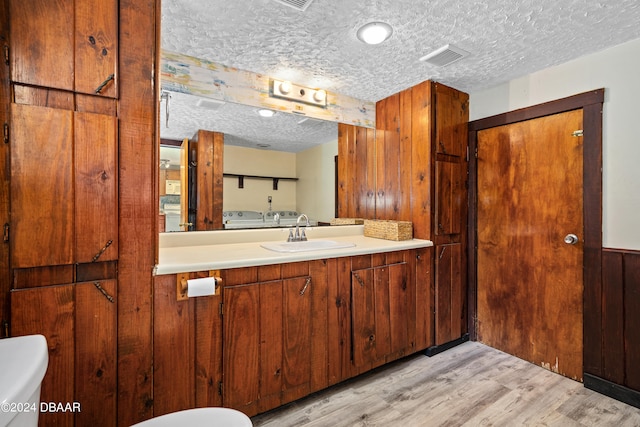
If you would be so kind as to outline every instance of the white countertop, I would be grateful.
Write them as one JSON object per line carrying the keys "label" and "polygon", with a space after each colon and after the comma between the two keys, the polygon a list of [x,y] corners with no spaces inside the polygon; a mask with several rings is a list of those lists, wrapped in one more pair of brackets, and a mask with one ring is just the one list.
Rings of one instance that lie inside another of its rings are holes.
{"label": "white countertop", "polygon": [[331,258],[396,251],[434,246],[431,241],[418,239],[395,241],[365,237],[362,224],[347,226],[331,226],[313,227],[306,230],[308,239],[330,239],[339,242],[355,243],[355,246],[347,248],[288,253],[275,252],[261,247],[260,243],[278,241],[285,242],[289,233],[288,229],[228,230],[179,233],[161,233],[159,240],[159,262],[153,272],[157,275],[161,275],[210,270],[217,270]]}

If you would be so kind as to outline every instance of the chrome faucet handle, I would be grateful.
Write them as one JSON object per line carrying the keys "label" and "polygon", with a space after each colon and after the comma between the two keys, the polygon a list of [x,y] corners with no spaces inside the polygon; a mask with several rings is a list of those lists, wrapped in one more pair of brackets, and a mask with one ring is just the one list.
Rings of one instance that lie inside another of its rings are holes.
{"label": "chrome faucet handle", "polygon": [[291,242],[295,241],[293,234],[293,229],[290,228],[289,231],[289,235],[287,241],[287,242]]}
{"label": "chrome faucet handle", "polygon": [[308,240],[305,233],[305,229],[302,229],[300,238],[298,239],[301,241],[306,241]]}

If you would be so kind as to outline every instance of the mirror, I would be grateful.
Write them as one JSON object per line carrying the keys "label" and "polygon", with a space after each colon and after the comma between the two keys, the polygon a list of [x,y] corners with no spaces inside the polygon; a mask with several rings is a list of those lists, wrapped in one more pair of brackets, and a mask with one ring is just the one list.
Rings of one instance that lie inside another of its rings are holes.
{"label": "mirror", "polygon": [[[163,141],[171,140],[178,143],[185,138],[191,138],[199,129],[224,133],[224,164],[223,211],[252,211],[261,212],[270,219],[269,212],[296,212],[305,213],[314,221],[321,223],[329,222],[335,215],[335,159],[338,149],[338,123],[277,111],[273,117],[262,117],[257,107],[218,101],[187,94],[164,91],[160,108],[160,136]],[[180,174],[180,147],[162,145],[160,151],[160,229],[167,231],[181,231],[180,209],[181,195]],[[248,177],[298,178],[295,180],[278,180],[277,184],[271,179],[257,179]],[[237,175],[246,176],[242,181]]]}

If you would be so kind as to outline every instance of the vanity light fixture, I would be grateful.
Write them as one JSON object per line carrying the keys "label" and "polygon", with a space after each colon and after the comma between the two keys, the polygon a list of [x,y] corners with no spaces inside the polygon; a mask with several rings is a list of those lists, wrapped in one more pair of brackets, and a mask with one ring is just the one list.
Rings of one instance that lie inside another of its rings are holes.
{"label": "vanity light fixture", "polygon": [[258,114],[262,117],[272,117],[276,114],[275,113],[273,110],[265,109],[260,109],[259,111],[258,109]]}
{"label": "vanity light fixture", "polygon": [[380,44],[386,40],[392,35],[393,31],[392,27],[388,24],[383,22],[369,22],[358,29],[356,34],[358,39],[367,44],[374,45]]}
{"label": "vanity light fixture", "polygon": [[296,102],[300,102],[324,108],[327,108],[327,92],[322,89],[310,88],[294,84],[290,82],[276,79],[272,79],[270,82],[270,96]]}

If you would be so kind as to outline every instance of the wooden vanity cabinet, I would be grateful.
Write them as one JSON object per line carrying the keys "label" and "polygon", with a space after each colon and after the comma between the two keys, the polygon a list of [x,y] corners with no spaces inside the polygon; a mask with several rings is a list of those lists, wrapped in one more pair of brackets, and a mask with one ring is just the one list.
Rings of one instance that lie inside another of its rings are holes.
{"label": "wooden vanity cabinet", "polygon": [[402,261],[398,263],[356,270],[352,270],[351,291],[352,299],[351,303],[353,339],[352,343],[353,363],[358,368],[364,366],[372,368],[384,364],[387,360],[397,354],[409,354],[414,343],[409,337],[412,325],[410,321],[414,316],[415,307],[410,306],[412,290],[409,285],[408,266],[406,262]]}
{"label": "wooden vanity cabinet", "polygon": [[279,406],[309,394],[311,389],[313,359],[326,356],[322,354],[312,356],[313,301],[317,294],[321,296],[323,283],[315,283],[309,272],[308,262],[225,271],[224,310],[224,362],[223,402],[225,406],[232,407],[251,415]]}
{"label": "wooden vanity cabinet", "polygon": [[68,91],[117,98],[118,24],[118,0],[60,0],[56,1],[42,0],[9,0],[9,11],[11,18],[9,55],[12,81],[29,85],[60,89]]}

